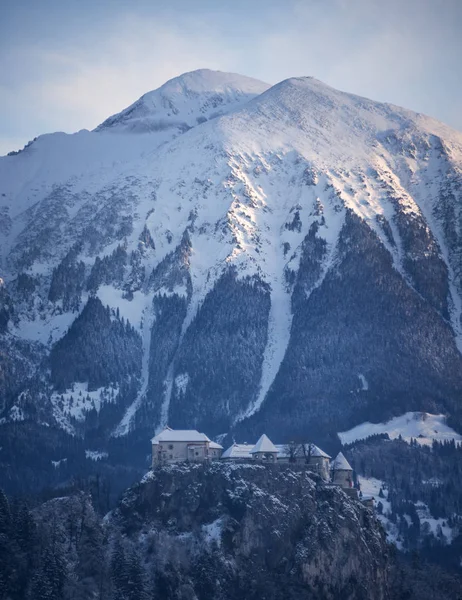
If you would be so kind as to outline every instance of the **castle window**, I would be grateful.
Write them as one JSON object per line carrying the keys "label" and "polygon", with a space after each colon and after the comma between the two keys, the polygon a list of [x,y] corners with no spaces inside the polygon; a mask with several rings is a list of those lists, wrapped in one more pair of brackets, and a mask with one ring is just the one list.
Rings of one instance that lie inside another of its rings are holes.
{"label": "castle window", "polygon": [[173,450],[173,444],[169,444],[168,448],[169,450]]}

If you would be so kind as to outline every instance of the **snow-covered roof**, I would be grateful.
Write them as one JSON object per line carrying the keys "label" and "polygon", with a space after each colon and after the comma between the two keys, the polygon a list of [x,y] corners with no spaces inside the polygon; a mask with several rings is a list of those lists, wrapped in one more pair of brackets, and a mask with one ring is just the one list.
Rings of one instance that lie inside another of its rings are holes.
{"label": "snow-covered roof", "polygon": [[[286,458],[290,457],[290,453],[289,444],[276,444],[275,446],[278,451],[278,458]],[[311,444],[311,456],[316,457],[321,457],[329,459],[331,458],[330,456],[317,446],[315,444]],[[294,456],[299,457],[303,457],[303,449],[301,444],[295,446]]]}
{"label": "snow-covered roof", "polygon": [[311,455],[315,457],[321,457],[330,459],[331,458],[330,455],[329,455],[317,446],[314,444],[312,444],[311,447]]}
{"label": "snow-covered roof", "polygon": [[276,447],[266,435],[267,434],[263,434],[259,439],[256,444],[249,453],[253,454],[261,452],[274,453],[278,453],[278,449]]}
{"label": "snow-covered roof", "polygon": [[350,471],[354,470],[352,468],[345,457],[342,452],[339,452],[339,453],[332,463],[330,467],[334,470],[346,470]]}
{"label": "snow-covered roof", "polygon": [[213,441],[211,441],[209,445],[209,448],[212,449],[223,449],[223,447],[219,444]]}
{"label": "snow-covered roof", "polygon": [[230,447],[225,450],[220,458],[230,458],[241,459],[252,458],[250,452],[254,446],[251,444],[241,444],[233,443]]}
{"label": "snow-covered roof", "polygon": [[151,439],[152,444],[157,444],[160,442],[209,442],[212,441],[203,433],[201,433],[196,430],[174,430],[168,427],[165,428],[165,429],[154,437]]}
{"label": "snow-covered roof", "polygon": [[370,495],[365,495],[363,494],[361,498],[362,501],[365,501],[374,500],[374,496]]}

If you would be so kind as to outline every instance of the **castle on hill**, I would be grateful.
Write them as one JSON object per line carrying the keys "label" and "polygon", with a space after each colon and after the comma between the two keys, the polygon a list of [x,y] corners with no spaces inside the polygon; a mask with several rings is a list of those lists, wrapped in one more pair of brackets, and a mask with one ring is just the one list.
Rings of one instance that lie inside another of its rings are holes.
{"label": "castle on hill", "polygon": [[152,438],[152,467],[181,462],[203,462],[217,460],[232,462],[256,462],[269,465],[282,463],[305,464],[313,471],[319,474],[326,482],[330,482],[341,487],[345,490],[353,489],[353,470],[341,451],[333,461],[330,456],[317,446],[311,443],[301,443],[291,442],[287,444],[274,444],[264,433],[255,444],[239,443],[234,443],[224,451],[221,445],[211,440],[207,435],[196,430],[174,430],[168,427]]}

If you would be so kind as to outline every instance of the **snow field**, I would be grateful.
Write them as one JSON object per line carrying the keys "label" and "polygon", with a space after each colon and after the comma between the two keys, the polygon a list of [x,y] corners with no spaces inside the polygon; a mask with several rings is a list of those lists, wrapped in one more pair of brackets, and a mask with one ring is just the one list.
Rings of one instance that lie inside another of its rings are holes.
{"label": "snow field", "polygon": [[395,439],[401,436],[407,443],[414,439],[421,445],[431,445],[434,439],[440,442],[453,440],[457,443],[462,443],[462,436],[448,426],[444,415],[433,415],[428,413],[412,412],[408,412],[403,415],[396,417],[385,423],[380,423],[376,424],[368,422],[363,423],[355,427],[348,431],[338,433],[340,440],[343,445],[352,443],[359,440],[364,439],[372,435],[387,433],[391,439]]}

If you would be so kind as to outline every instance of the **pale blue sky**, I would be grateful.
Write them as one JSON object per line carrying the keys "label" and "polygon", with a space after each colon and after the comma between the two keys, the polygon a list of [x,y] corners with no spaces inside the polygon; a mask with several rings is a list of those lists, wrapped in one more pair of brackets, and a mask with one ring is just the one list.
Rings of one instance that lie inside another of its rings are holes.
{"label": "pale blue sky", "polygon": [[205,67],[240,73],[274,83],[291,76],[311,75],[339,89],[424,112],[462,130],[462,0],[214,0],[0,0],[0,154],[19,148],[36,135],[53,131],[73,132],[83,128],[91,129],[110,115],[121,110],[146,92],[183,72]]}

